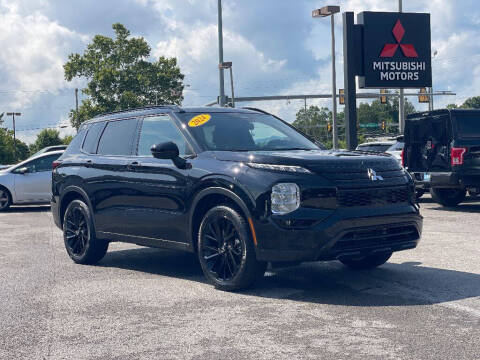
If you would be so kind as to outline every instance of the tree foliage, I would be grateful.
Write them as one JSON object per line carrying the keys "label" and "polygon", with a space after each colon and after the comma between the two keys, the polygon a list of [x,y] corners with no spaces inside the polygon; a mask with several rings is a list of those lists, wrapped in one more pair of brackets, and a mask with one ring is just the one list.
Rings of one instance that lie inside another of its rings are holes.
{"label": "tree foliage", "polygon": [[13,164],[19,161],[26,159],[29,155],[29,148],[25,143],[18,139],[17,138],[15,142],[16,146],[16,159],[15,156],[14,142],[13,135],[13,131],[8,130],[0,127],[0,164],[6,165],[9,164]]}
{"label": "tree foliage", "polygon": [[51,146],[63,144],[63,140],[60,137],[59,131],[54,129],[44,129],[38,134],[35,142],[30,145],[30,153],[33,154],[38,151],[46,147]]}
{"label": "tree foliage", "polygon": [[480,96],[474,96],[476,97],[471,97],[465,100],[465,101],[460,107],[460,108],[469,109],[480,109]]}
{"label": "tree foliage", "polygon": [[101,113],[155,104],[180,104],[183,99],[183,82],[184,76],[180,71],[175,58],[160,57],[157,61],[148,62],[152,50],[143,38],[130,37],[130,32],[124,25],[117,23],[112,26],[115,33],[115,39],[101,35],[96,35],[83,54],[70,54],[68,60],[64,66],[65,80],[70,81],[77,77],[88,79],[87,87],[81,90],[87,97],[79,107],[78,111],[70,110],[70,119],[73,126],[77,129],[82,122],[96,115]]}

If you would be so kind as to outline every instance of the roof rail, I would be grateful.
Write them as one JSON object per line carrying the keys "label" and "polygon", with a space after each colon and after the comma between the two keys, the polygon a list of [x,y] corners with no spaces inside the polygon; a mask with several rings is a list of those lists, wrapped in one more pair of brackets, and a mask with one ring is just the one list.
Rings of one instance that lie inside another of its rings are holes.
{"label": "roof rail", "polygon": [[181,108],[177,105],[146,105],[148,106],[134,108],[119,110],[114,111],[100,114],[92,118],[93,119],[104,116],[109,115],[122,113],[134,111],[143,110],[153,109],[157,108],[162,109],[169,109],[179,111],[181,111]]}

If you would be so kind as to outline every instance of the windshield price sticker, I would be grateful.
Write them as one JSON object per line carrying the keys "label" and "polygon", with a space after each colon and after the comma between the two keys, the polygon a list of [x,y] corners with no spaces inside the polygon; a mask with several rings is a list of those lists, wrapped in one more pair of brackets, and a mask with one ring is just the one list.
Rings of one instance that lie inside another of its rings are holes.
{"label": "windshield price sticker", "polygon": [[188,122],[188,126],[191,127],[197,127],[203,125],[208,122],[211,118],[211,115],[207,114],[201,114],[194,117]]}

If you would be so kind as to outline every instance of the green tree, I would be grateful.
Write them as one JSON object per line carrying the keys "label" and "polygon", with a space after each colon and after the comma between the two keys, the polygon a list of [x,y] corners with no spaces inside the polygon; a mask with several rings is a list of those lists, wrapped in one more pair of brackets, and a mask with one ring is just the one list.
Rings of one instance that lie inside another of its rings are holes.
{"label": "green tree", "polygon": [[19,161],[26,159],[29,155],[29,148],[25,143],[18,139],[17,138],[15,142],[16,146],[16,158],[15,155],[14,142],[13,135],[13,131],[8,130],[0,127],[0,164],[13,164]]}
{"label": "green tree", "polygon": [[115,39],[100,35],[96,35],[83,54],[70,54],[64,67],[65,79],[70,81],[77,77],[82,77],[88,80],[87,87],[81,90],[87,97],[79,107],[78,111],[72,109],[69,114],[72,125],[77,129],[82,122],[96,115],[101,113],[155,104],[180,104],[183,99],[183,82],[184,76],[177,65],[177,58],[160,57],[156,62],[148,62],[152,50],[143,38],[130,38],[130,31],[121,24],[117,23],[112,26],[115,33]]}
{"label": "green tree", "polygon": [[466,108],[473,109],[480,109],[480,96],[477,96],[466,99],[465,102],[459,107],[461,108],[463,108],[468,109]]}
{"label": "green tree", "polygon": [[454,109],[458,108],[458,105],[457,105],[453,103],[451,104],[449,104],[445,107],[448,109]]}
{"label": "green tree", "polygon": [[65,145],[69,145],[72,140],[73,140],[74,136],[70,135],[65,136],[62,140],[62,143]]}
{"label": "green tree", "polygon": [[327,124],[331,121],[332,115],[328,108],[324,107],[320,108],[317,106],[311,106],[306,109],[303,108],[298,111],[296,115],[296,119],[292,124],[301,131],[310,136],[320,141],[326,137],[327,133]]}
{"label": "green tree", "polygon": [[59,131],[54,129],[44,129],[38,134],[36,139],[34,143],[30,147],[30,151],[32,154],[46,147],[51,146],[63,144],[63,142],[59,135]]}

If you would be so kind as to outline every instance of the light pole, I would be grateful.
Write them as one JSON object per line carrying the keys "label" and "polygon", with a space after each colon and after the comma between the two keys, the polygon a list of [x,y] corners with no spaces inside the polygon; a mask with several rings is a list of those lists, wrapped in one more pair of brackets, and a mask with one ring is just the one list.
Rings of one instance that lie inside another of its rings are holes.
{"label": "light pole", "polygon": [[233,69],[232,62],[223,62],[219,64],[219,68],[222,69],[229,69],[230,71],[231,92],[232,100],[232,106],[234,109],[235,105],[234,84],[233,79]]}
{"label": "light pole", "polygon": [[21,113],[17,112],[7,112],[7,116],[12,116],[13,127],[14,145],[14,159],[16,162],[17,158],[16,143],[16,133],[15,120],[15,116],[21,116]]}
{"label": "light pole", "polygon": [[[222,5],[221,0],[218,0],[218,36],[219,58],[219,64],[223,63],[223,34],[222,11]],[[224,74],[223,69],[219,67],[219,104],[222,108],[225,104],[225,99],[224,78]]]}
{"label": "light pole", "polygon": [[312,17],[322,17],[331,16],[331,31],[332,63],[332,125],[333,149],[338,149],[338,137],[337,114],[336,87],[336,78],[335,55],[335,43],[334,20],[334,14],[340,12],[340,6],[325,6],[312,12]]}

